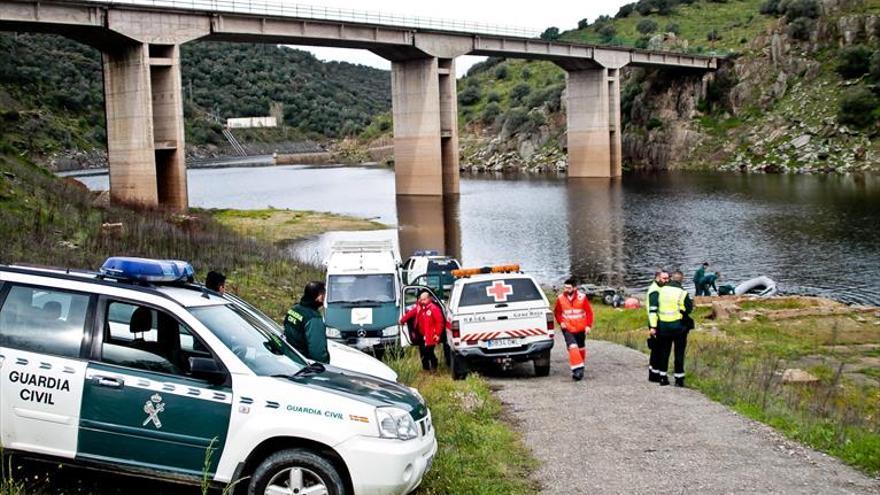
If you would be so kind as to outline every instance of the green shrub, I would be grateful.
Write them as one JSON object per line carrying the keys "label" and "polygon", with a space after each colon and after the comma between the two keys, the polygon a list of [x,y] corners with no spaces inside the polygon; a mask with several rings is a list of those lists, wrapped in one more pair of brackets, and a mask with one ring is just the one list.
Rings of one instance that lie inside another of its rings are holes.
{"label": "green shrub", "polygon": [[645,36],[643,36],[636,40],[634,44],[634,47],[638,49],[647,49],[649,45],[649,38]]}
{"label": "green shrub", "polygon": [[707,40],[710,41],[717,41],[721,39],[722,38],[717,29],[712,29],[711,31],[707,33]]}
{"label": "green shrub", "polygon": [[531,91],[531,87],[527,83],[521,82],[516,85],[511,89],[510,93],[510,97],[513,101],[517,102],[521,102]]}
{"label": "green shrub", "polygon": [[860,77],[869,71],[872,53],[868,48],[862,45],[856,45],[845,49],[840,52],[838,57],[839,61],[836,70],[839,75],[846,79],[852,79]]}
{"label": "green shrub", "polygon": [[806,17],[799,17],[790,22],[787,29],[788,34],[794,39],[804,41],[810,40],[810,34],[813,32],[815,24],[813,20]]}
{"label": "green shrub", "polygon": [[674,23],[668,23],[665,29],[665,32],[670,33],[676,34],[676,35],[680,34],[680,27],[678,24]]}
{"label": "green shrub", "polygon": [[767,15],[771,15],[775,16],[779,14],[779,8],[780,0],[767,0],[761,5],[759,10],[761,14]]}
{"label": "green shrub", "polygon": [[603,42],[608,43],[613,39],[617,32],[615,26],[612,24],[607,24],[601,28],[598,32]]}
{"label": "green shrub", "polygon": [[792,21],[799,18],[805,18],[814,19],[820,16],[821,10],[818,0],[782,0],[778,7],[778,11],[786,16],[787,20]]}
{"label": "green shrub", "polygon": [[870,59],[869,64],[869,73],[872,79],[876,81],[880,81],[880,50],[873,53]]}
{"label": "green shrub", "polygon": [[509,72],[507,65],[500,65],[496,68],[495,73],[495,78],[499,80],[504,80],[508,78]]}
{"label": "green shrub", "polygon": [[484,108],[482,113],[481,118],[484,123],[489,124],[493,123],[497,117],[501,114],[502,111],[500,105],[496,102],[489,102]]}
{"label": "green shrub", "polygon": [[585,18],[578,21],[577,27],[579,30],[583,30],[588,28],[589,26],[589,22],[587,18]]}
{"label": "green shrub", "polygon": [[491,103],[492,102],[500,102],[501,100],[501,96],[499,92],[492,90],[487,96],[487,101]]}
{"label": "green shrub", "polygon": [[530,79],[532,74],[530,69],[527,67],[523,67],[520,74],[522,79],[526,80]]}
{"label": "green shrub", "polygon": [[507,114],[504,123],[504,127],[511,133],[515,133],[529,121],[528,111],[522,107],[514,107]]}
{"label": "green shrub", "polygon": [[617,18],[625,18],[630,16],[635,9],[635,4],[633,3],[622,5],[615,16]]}
{"label": "green shrub", "polygon": [[866,128],[876,123],[880,114],[880,101],[874,93],[868,89],[863,87],[854,87],[845,91],[841,97],[838,115],[838,120],[842,123],[861,128]]}
{"label": "green shrub", "polygon": [[636,28],[638,32],[644,34],[648,34],[653,32],[657,30],[658,25],[654,20],[650,19],[643,19],[638,23]]}
{"label": "green shrub", "polygon": [[459,103],[464,106],[470,106],[475,104],[480,101],[481,95],[479,88],[480,87],[470,86],[465,89],[459,93],[458,98]]}
{"label": "green shrub", "polygon": [[652,12],[653,8],[652,4],[648,1],[644,0],[641,0],[635,4],[635,9],[640,15],[644,16],[648,15]]}
{"label": "green shrub", "polygon": [[560,32],[558,27],[549,27],[540,35],[541,39],[552,41],[557,40],[560,36]]}

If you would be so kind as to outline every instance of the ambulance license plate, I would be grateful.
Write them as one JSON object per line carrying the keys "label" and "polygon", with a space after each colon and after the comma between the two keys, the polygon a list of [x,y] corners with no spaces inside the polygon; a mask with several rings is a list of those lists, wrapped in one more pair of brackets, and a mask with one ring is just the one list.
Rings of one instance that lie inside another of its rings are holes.
{"label": "ambulance license plate", "polygon": [[486,348],[498,348],[517,347],[521,345],[521,339],[494,339],[486,342]]}

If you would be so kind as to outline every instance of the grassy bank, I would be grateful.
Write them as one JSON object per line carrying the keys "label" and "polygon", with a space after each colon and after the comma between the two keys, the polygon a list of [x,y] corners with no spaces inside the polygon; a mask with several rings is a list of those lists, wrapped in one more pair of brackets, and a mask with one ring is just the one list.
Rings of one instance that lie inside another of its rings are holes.
{"label": "grassy bank", "polygon": [[274,243],[306,238],[330,231],[361,231],[383,229],[389,227],[377,221],[323,212],[309,211],[297,211],[273,208],[257,210],[234,210],[228,209],[204,210],[221,224],[244,236]]}
{"label": "grassy bank", "polygon": [[[853,312],[841,315],[775,319],[769,317],[770,310],[799,309],[797,304],[772,301],[752,301],[745,305],[752,315],[724,321],[712,321],[709,308],[698,308],[696,312],[697,329],[689,337],[687,363],[688,385],[744,415],[772,426],[791,438],[834,456],[871,475],[880,474],[880,325],[875,314]],[[646,352],[646,328],[644,311],[617,310],[597,304],[597,322],[591,337],[615,342]],[[798,383],[785,381],[783,377],[786,369],[801,369],[811,374],[816,380]]]}
{"label": "grassy bank", "polygon": [[[65,267],[95,269],[111,254],[191,260],[201,278],[210,269],[221,269],[229,275],[229,288],[279,320],[307,281],[324,277],[319,268],[291,261],[271,240],[316,234],[326,229],[376,228],[376,223],[311,213],[305,214],[276,210],[251,213],[225,212],[196,212],[183,216],[160,211],[134,210],[95,203],[95,196],[74,182],[60,180],[26,160],[0,154],[0,263],[23,263]],[[461,494],[530,493],[534,491],[527,477],[532,461],[512,429],[502,420],[500,403],[492,395],[485,380],[475,377],[463,382],[453,382],[447,373],[423,375],[417,357],[411,352],[393,363],[403,383],[419,388],[432,409],[440,448],[433,470],[424,481],[419,494]],[[75,494],[84,495],[199,494],[199,490],[52,465],[22,465],[13,461],[0,472],[0,495],[36,495]],[[243,236],[236,232],[253,226],[252,235]],[[122,228],[104,228],[104,224],[122,224]],[[272,228],[260,227],[262,221]]]}

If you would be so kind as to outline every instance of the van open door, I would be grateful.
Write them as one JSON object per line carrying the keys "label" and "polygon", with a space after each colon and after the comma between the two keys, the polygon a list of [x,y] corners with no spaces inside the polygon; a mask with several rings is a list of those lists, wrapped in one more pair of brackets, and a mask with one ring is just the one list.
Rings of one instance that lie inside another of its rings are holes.
{"label": "van open door", "polygon": [[[423,291],[428,291],[435,303],[441,310],[443,315],[445,328],[446,310],[445,304],[442,301],[431,288],[425,286],[415,285],[403,287],[400,308],[400,317],[402,318],[404,314],[417,304],[419,294]],[[413,325],[414,321],[410,321],[401,326],[400,337],[401,347],[406,347],[419,344],[420,338],[417,334]]]}

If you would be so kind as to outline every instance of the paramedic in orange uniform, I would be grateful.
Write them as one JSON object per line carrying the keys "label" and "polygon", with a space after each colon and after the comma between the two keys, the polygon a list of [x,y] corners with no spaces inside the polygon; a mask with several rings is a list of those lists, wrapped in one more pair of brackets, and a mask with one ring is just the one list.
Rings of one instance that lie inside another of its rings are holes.
{"label": "paramedic in orange uniform", "polygon": [[572,378],[575,382],[583,379],[586,356],[585,340],[593,324],[593,312],[586,295],[577,289],[574,279],[570,278],[563,284],[563,291],[557,298],[554,312],[556,320],[560,325],[567,348]]}

